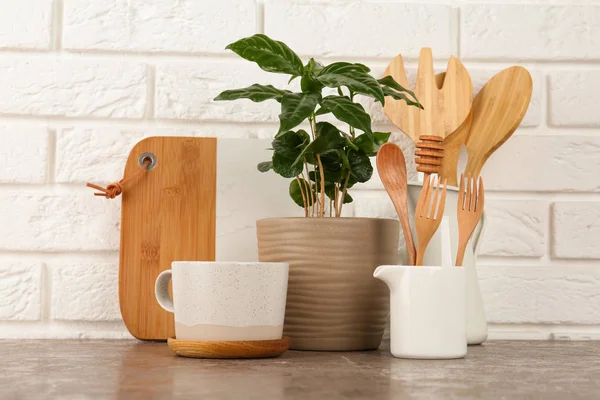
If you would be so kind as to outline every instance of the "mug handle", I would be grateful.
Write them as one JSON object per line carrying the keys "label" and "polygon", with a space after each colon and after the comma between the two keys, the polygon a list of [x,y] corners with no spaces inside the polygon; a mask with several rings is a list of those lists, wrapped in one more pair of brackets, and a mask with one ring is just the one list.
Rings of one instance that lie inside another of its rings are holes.
{"label": "mug handle", "polygon": [[155,287],[155,296],[160,306],[165,310],[171,313],[174,313],[174,306],[173,301],[170,297],[168,289],[168,284],[172,277],[172,270],[165,270],[159,274],[156,280]]}

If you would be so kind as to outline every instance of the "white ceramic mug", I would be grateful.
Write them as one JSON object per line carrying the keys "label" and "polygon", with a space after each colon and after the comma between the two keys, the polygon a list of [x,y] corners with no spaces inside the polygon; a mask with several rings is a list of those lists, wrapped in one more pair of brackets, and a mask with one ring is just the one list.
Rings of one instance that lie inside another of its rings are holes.
{"label": "white ceramic mug", "polygon": [[391,321],[390,328],[391,352],[396,357],[422,359],[447,359],[464,357],[467,352],[466,319],[465,269],[461,267],[415,266],[385,265],[377,268],[372,276],[385,282],[390,290],[390,307]]}
{"label": "white ceramic mug", "polygon": [[[180,340],[219,341],[263,340],[281,339],[282,335],[286,302],[289,264],[282,263],[253,262],[249,263],[233,262],[201,262],[177,261],[172,263],[172,269],[164,271],[157,277],[155,288],[156,298],[161,307],[174,314],[176,338]],[[173,300],[169,297],[168,284],[171,279],[173,283]]]}

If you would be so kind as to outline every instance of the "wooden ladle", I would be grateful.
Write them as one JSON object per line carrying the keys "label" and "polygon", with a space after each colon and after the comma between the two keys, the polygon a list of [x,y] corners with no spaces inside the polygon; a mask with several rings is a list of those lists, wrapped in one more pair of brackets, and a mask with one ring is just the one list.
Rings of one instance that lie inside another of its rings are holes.
{"label": "wooden ladle", "polygon": [[410,265],[415,265],[416,261],[416,251],[409,220],[407,189],[407,176],[405,158],[400,147],[392,143],[386,143],[379,148],[376,160],[378,172],[381,179],[387,192],[390,197],[398,215],[403,231]]}
{"label": "wooden ladle", "polygon": [[473,103],[472,122],[466,144],[468,155],[468,162],[464,173],[477,177],[486,161],[514,132],[522,120],[528,108],[532,93],[532,77],[524,67],[514,66],[503,70],[491,78],[477,95]]}

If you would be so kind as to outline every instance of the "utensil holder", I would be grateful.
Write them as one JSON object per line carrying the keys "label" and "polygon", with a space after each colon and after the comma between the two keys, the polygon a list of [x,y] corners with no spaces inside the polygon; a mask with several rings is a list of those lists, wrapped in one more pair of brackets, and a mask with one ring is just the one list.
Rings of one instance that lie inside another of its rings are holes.
{"label": "utensil holder", "polygon": [[466,318],[465,269],[457,267],[384,265],[377,268],[372,276],[384,281],[389,287],[391,294],[390,301],[391,323],[390,327],[391,351],[394,357],[418,359],[451,359],[464,357],[467,351],[466,330]]}
{"label": "utensil holder", "polygon": [[[476,268],[476,258],[481,236],[484,230],[486,215],[484,210],[481,220],[476,228],[466,249],[463,263],[464,275],[466,282],[466,320],[467,326],[466,331],[468,345],[482,344],[487,338],[487,321]],[[448,187],[446,196],[445,217],[448,217],[449,223],[452,254],[452,263],[456,258],[458,243],[458,223],[456,213],[458,198],[458,187]],[[433,237],[425,254],[424,265],[443,265],[441,257],[441,230],[438,230]],[[408,191],[409,214],[414,218],[414,213],[422,185],[420,182],[409,182]],[[404,265],[408,263],[405,256]]]}

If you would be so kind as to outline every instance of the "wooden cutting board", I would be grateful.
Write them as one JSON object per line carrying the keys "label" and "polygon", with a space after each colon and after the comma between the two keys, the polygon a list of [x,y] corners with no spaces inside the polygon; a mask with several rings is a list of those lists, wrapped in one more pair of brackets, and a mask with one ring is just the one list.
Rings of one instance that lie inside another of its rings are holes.
{"label": "wooden cutting board", "polygon": [[258,261],[255,225],[257,219],[272,217],[303,216],[302,209],[287,197],[289,181],[271,173],[259,173],[255,164],[271,158],[270,140],[226,139],[186,137],[149,137],[134,146],[127,160],[124,176],[128,177],[139,169],[139,158],[146,152],[156,156],[156,166],[125,186],[122,196],[121,245],[119,276],[119,298],[122,316],[126,326],[132,335],[141,340],[164,340],[175,335],[173,315],[160,308],[154,297],[154,282],[159,273],[171,267],[171,262],[188,260],[203,261]]}
{"label": "wooden cutting board", "polygon": [[160,272],[170,268],[173,260],[215,260],[216,190],[216,156],[217,140],[212,138],[149,137],[136,144],[130,154],[126,164],[124,176],[129,176],[139,169],[140,155],[151,152],[156,158],[156,165],[123,191],[119,280],[119,298],[122,317],[130,333],[138,339],[149,340],[165,340],[175,334],[173,316],[162,309],[155,300],[154,289],[155,279]]}

